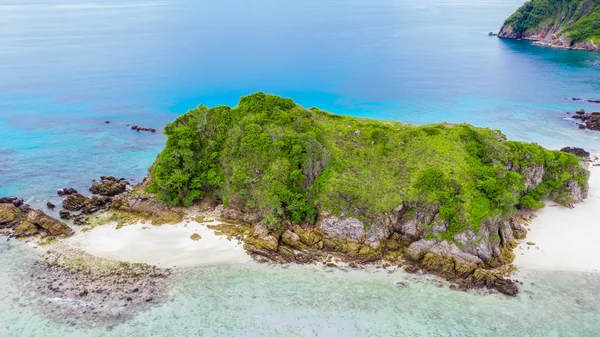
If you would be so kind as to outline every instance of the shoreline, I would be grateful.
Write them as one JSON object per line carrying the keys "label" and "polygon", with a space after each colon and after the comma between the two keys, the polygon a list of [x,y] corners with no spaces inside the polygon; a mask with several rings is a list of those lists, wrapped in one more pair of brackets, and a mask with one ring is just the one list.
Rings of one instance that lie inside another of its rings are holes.
{"label": "shoreline", "polygon": [[[596,243],[600,235],[600,229],[595,212],[600,209],[600,167],[592,165],[590,167],[589,191],[588,198],[577,204],[571,209],[549,203],[543,208],[536,212],[536,218],[529,224],[527,238],[521,241],[518,247],[514,250],[516,257],[514,264],[517,268],[574,271],[600,272],[600,260],[592,258],[600,255],[600,246]],[[527,242],[536,244],[531,245]]]}

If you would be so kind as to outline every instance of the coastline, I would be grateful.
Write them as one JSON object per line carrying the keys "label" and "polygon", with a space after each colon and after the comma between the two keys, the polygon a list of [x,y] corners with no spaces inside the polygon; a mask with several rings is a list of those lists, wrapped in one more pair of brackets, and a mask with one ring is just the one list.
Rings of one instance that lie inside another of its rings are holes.
{"label": "coastline", "polygon": [[527,238],[521,241],[519,245],[515,250],[516,258],[514,263],[517,268],[528,269],[539,269],[573,271],[589,271],[600,272],[600,260],[593,258],[600,255],[600,245],[597,244],[597,240],[600,235],[600,227],[595,213],[600,209],[600,167],[590,165],[589,193],[588,198],[577,204],[571,209],[559,206],[553,203],[548,203],[544,208],[537,211],[535,219],[529,224]]}

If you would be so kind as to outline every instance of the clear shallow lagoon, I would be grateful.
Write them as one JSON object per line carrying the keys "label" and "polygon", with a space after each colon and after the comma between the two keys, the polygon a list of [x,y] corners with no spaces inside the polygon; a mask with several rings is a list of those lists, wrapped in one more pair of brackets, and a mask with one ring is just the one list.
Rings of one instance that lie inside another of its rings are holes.
{"label": "clear shallow lagoon", "polygon": [[[316,106],[336,113],[417,123],[466,122],[502,130],[512,139],[532,141],[554,148],[575,144],[600,153],[600,134],[586,133],[564,119],[566,112],[583,108],[600,111],[600,104],[575,103],[564,98],[600,98],[600,54],[543,49],[522,41],[505,41],[490,36],[523,0],[489,1],[463,0],[291,1],[261,0],[245,3],[229,0],[215,2],[187,0],[141,1],[3,0],[0,9],[0,195],[18,195],[37,205],[53,199],[57,187],[73,186],[81,190],[101,174],[141,179],[165,142],[161,134],[137,133],[127,129],[126,123],[158,128],[195,105],[235,105],[240,96],[260,90],[290,97],[306,107]],[[525,295],[515,299],[493,296],[480,297],[418,285],[402,290],[394,288],[388,274],[327,274],[306,269],[255,267],[217,267],[182,275],[174,289],[174,301],[105,334],[182,335],[331,334],[394,335],[426,335],[475,336],[499,334],[522,336],[584,336],[598,330],[598,275],[534,272],[528,277],[543,285],[531,301]],[[38,326],[57,335],[78,335],[73,328],[50,325],[40,316],[23,316],[32,311],[30,302],[12,302],[20,293],[12,287],[0,301],[0,335],[39,335]],[[0,258],[19,261],[1,241]],[[572,300],[576,295],[584,299],[581,305]]]}
{"label": "clear shallow lagoon", "polygon": [[[172,299],[131,320],[108,329],[104,327],[75,327],[57,324],[40,313],[35,301],[31,299],[27,283],[21,282],[23,265],[28,263],[30,252],[20,245],[0,245],[0,253],[4,261],[0,266],[0,281],[3,285],[3,297],[0,301],[0,335],[13,337],[30,336],[66,337],[77,336],[365,336],[520,336],[597,336],[600,329],[600,284],[596,273],[571,273],[529,270],[519,272],[517,278],[526,281],[518,298],[499,295],[484,295],[467,293],[437,287],[429,278],[410,275],[400,272],[390,274],[382,270],[360,271],[345,271],[302,266],[293,266],[286,268],[254,264],[208,267],[180,270],[173,279],[170,291]],[[393,282],[402,280],[410,284],[405,288],[397,288]]]}

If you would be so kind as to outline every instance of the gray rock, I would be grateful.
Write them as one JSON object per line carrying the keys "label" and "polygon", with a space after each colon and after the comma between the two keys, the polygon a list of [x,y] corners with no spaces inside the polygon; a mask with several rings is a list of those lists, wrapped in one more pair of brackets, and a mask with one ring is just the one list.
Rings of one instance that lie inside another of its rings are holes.
{"label": "gray rock", "polygon": [[578,182],[574,181],[568,182],[568,186],[570,193],[569,193],[572,198],[574,203],[578,203],[583,201],[587,196],[587,194],[582,191],[580,187]]}
{"label": "gray rock", "polygon": [[360,243],[364,241],[366,233],[364,224],[359,220],[354,218],[340,219],[334,215],[320,220],[319,226],[326,235],[333,238],[342,239],[347,239],[347,240]]}
{"label": "gray rock", "polygon": [[524,183],[527,190],[530,190],[539,186],[541,183],[545,174],[545,169],[543,165],[533,165],[527,169],[522,172],[524,179]]}
{"label": "gray rock", "polygon": [[421,260],[426,253],[435,245],[439,242],[436,240],[425,240],[424,239],[411,243],[407,251],[408,257],[412,260],[417,261]]}
{"label": "gray rock", "polygon": [[253,236],[258,238],[262,238],[266,237],[269,233],[269,232],[265,225],[260,223],[254,226],[254,229]]}

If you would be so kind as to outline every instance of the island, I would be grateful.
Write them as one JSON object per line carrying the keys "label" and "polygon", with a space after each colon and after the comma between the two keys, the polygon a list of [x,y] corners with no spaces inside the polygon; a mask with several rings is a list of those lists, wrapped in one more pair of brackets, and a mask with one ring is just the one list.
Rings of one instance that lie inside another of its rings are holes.
{"label": "island", "polygon": [[497,36],[502,38],[534,40],[534,44],[564,49],[594,51],[600,51],[600,2],[596,0],[564,0],[560,1],[542,0],[532,0],[527,2],[505,21]]}
{"label": "island", "polygon": [[[138,185],[130,185],[127,180],[108,176],[92,183],[88,197],[71,188],[60,189],[58,193],[65,198],[59,214],[67,223],[48,217],[41,210],[33,210],[17,197],[0,199],[0,232],[10,237],[40,237],[41,243],[51,247],[63,237],[84,235],[109,222],[118,223],[117,230],[135,222],[156,226],[179,222],[182,227],[217,220],[208,226],[213,232],[186,234],[190,244],[200,244],[217,233],[243,245],[243,249],[257,261],[280,264],[295,263],[300,264],[319,263],[330,266],[344,263],[349,269],[371,264],[442,276],[461,289],[486,288],[513,296],[518,293],[518,282],[510,279],[517,241],[525,239],[527,221],[548,200],[569,207],[587,197],[588,189],[587,153],[580,149],[548,150],[536,144],[508,140],[500,131],[463,124],[413,125],[396,121],[382,121],[334,114],[315,108],[304,108],[290,99],[259,92],[242,98],[236,107],[221,106],[210,108],[200,105],[165,126],[166,146],[149,169],[147,178]],[[144,264],[114,263],[58,246],[44,255],[47,263],[40,267],[52,282],[63,284],[59,276],[85,270],[87,277],[79,281],[70,276],[68,286],[71,296],[108,301],[105,289],[110,289],[115,273],[129,288],[121,286],[113,302],[126,298],[130,305],[127,310],[144,307],[165,296],[159,281],[169,276],[169,271]],[[49,288],[54,294],[64,291],[57,285]],[[99,263],[104,266],[95,276],[92,272]],[[93,247],[93,241],[83,245]]]}

